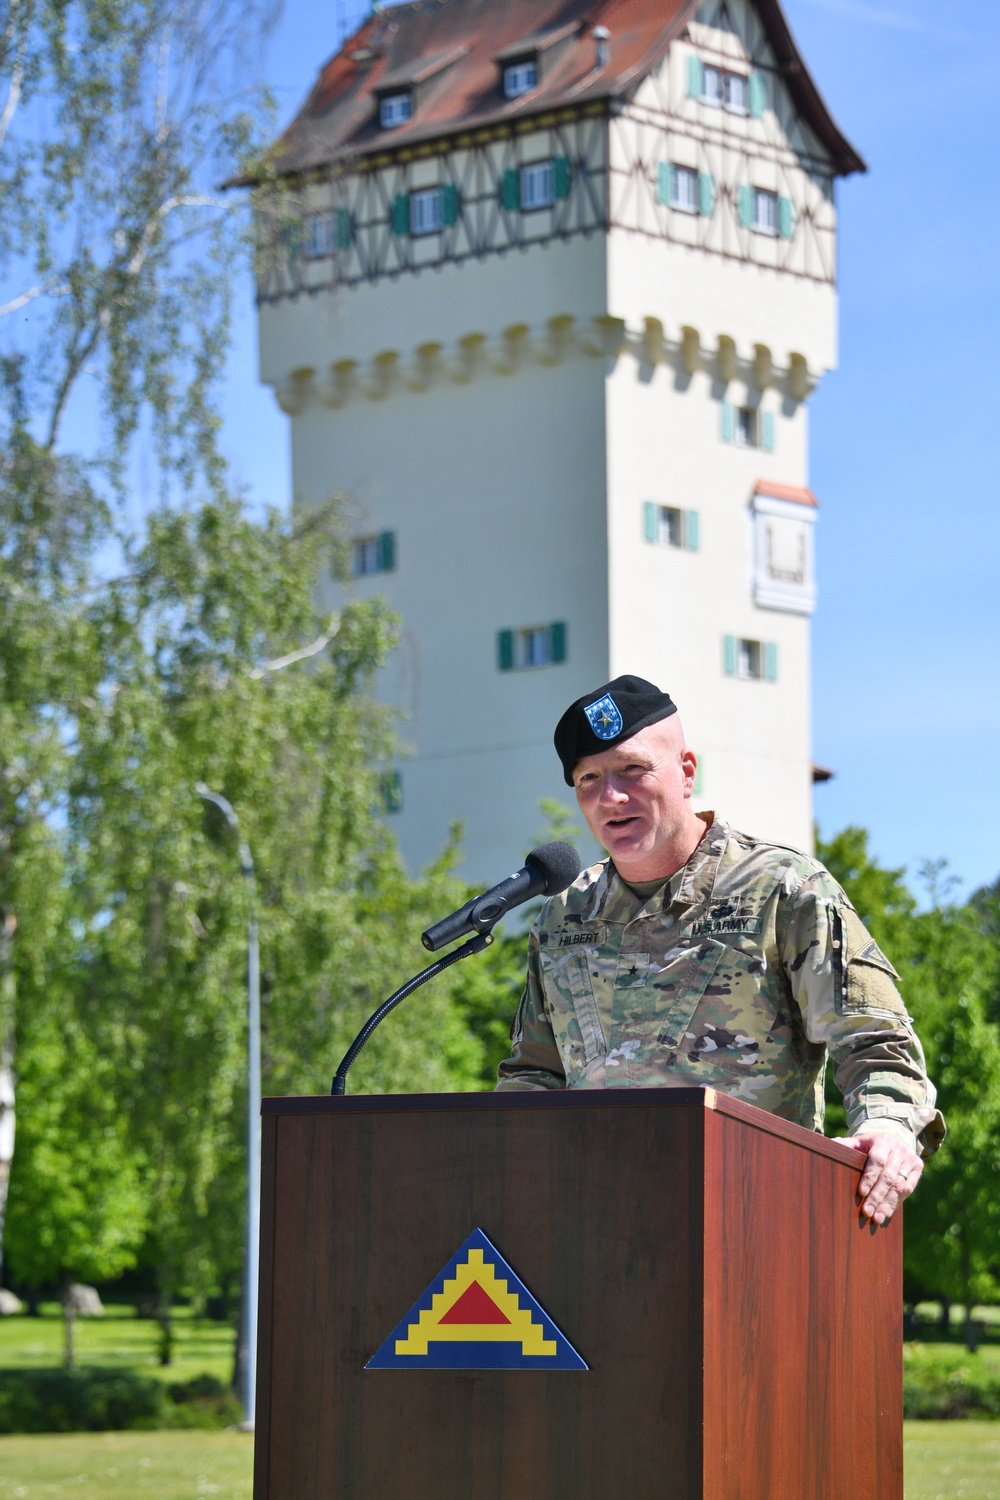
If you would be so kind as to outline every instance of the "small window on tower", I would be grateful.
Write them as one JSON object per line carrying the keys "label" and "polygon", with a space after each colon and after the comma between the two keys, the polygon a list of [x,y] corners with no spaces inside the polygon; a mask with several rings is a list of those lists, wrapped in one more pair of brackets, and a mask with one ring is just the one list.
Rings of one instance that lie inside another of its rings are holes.
{"label": "small window on tower", "polygon": [[724,104],[726,109],[735,113],[748,114],[748,79],[743,74],[727,73],[724,76]]}
{"label": "small window on tower", "polygon": [[310,215],[305,221],[303,253],[306,259],[317,259],[332,254],[335,247],[335,219],[329,214]]}
{"label": "small window on tower", "polygon": [[718,68],[711,66],[704,67],[702,97],[704,102],[713,106],[721,107],[724,102],[725,89],[723,72]]}
{"label": "small window on tower", "polygon": [[670,205],[685,212],[698,213],[698,171],[686,167],[674,165],[671,174],[671,184]]}
{"label": "small window on tower", "polygon": [[538,71],[537,62],[533,59],[518,62],[504,68],[503,79],[503,90],[506,98],[511,99],[519,97],[534,89],[538,82]]}
{"label": "small window on tower", "polygon": [[427,189],[415,191],[410,195],[410,231],[413,236],[435,233],[441,229],[444,221],[443,204],[443,191],[440,186]]}
{"label": "small window on tower", "polygon": [[523,668],[541,667],[549,663],[550,657],[549,631],[547,625],[518,630],[515,635],[515,666]]}
{"label": "small window on tower", "polygon": [[734,429],[733,440],[735,445],[743,447],[755,447],[757,442],[757,414],[752,408],[742,407],[736,409],[734,415]]}
{"label": "small window on tower", "polygon": [[554,202],[555,190],[554,164],[552,160],[528,164],[520,169],[520,205],[523,210],[532,210],[551,206]]}
{"label": "small window on tower", "polygon": [[412,95],[408,91],[395,94],[387,95],[381,99],[379,113],[380,124],[382,129],[392,129],[408,121],[412,116]]}
{"label": "small window on tower", "polygon": [[746,679],[759,679],[762,675],[762,644],[758,641],[740,638],[737,643],[737,657],[736,676]]}
{"label": "small window on tower", "polygon": [[768,190],[756,188],[753,191],[753,208],[752,227],[759,232],[775,236],[778,232],[778,194]]}
{"label": "small window on tower", "polygon": [[499,631],[497,635],[497,665],[501,671],[518,670],[529,670],[564,662],[567,656],[567,628],[565,622],[558,621],[550,624]]}
{"label": "small window on tower", "polygon": [[723,670],[727,676],[750,680],[776,681],[778,674],[778,648],[776,644],[726,635],[723,639]]}
{"label": "small window on tower", "polygon": [[749,82],[746,75],[723,70],[713,66],[704,66],[701,97],[703,102],[711,106],[722,108],[734,113],[745,114],[749,113]]}
{"label": "small window on tower", "polygon": [[393,571],[395,567],[396,539],[394,531],[354,539],[352,545],[352,573],[354,577],[363,577]]}
{"label": "small window on tower", "polygon": [[648,501],[643,503],[643,529],[645,540],[663,547],[681,548],[694,552],[699,550],[700,517],[697,511],[661,505],[656,502]]}
{"label": "small window on tower", "polygon": [[684,542],[683,513],[677,508],[659,506],[658,511],[658,535],[657,539],[660,545],[676,547],[682,547]]}

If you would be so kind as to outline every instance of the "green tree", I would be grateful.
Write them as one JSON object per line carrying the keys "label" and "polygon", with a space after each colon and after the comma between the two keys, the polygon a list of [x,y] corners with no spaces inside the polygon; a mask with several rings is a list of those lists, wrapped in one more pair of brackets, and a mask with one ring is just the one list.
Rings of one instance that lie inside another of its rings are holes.
{"label": "green tree", "polygon": [[[232,848],[213,836],[194,786],[201,781],[230,798],[255,858],[264,975],[263,1040],[265,1087],[269,1092],[324,1091],[339,1056],[370,1011],[425,959],[418,932],[464,894],[443,861],[419,881],[408,880],[381,812],[380,791],[396,750],[391,721],[362,691],[394,642],[394,623],[380,600],[348,605],[335,620],[316,614],[317,576],[342,554],[334,511],[316,512],[299,526],[274,513],[251,520],[233,500],[212,500],[188,511],[158,513],[122,576],[108,582],[86,613],[104,675],[77,727],[67,805],[68,880],[82,925],[74,960],[77,1008],[93,1046],[115,1076],[114,1096],[139,1159],[149,1227],[141,1255],[155,1268],[164,1315],[179,1288],[201,1295],[240,1265],[245,1095],[244,887]],[[443,983],[421,994],[398,1022],[379,1031],[352,1074],[353,1089],[400,1090],[478,1087],[484,1046]]]}
{"label": "green tree", "polygon": [[941,865],[924,868],[929,904],[922,910],[904,882],[903,871],[882,869],[869,855],[867,832],[851,827],[819,847],[819,855],[842,884],[875,937],[901,972],[900,989],[917,1026],[950,1133],[941,1149],[928,1163],[921,1185],[906,1207],[905,1267],[910,1294],[942,1298],[946,1310],[952,1299],[966,1304],[967,1337],[973,1342],[972,1302],[997,1300],[1000,1293],[1000,1034],[992,1007],[996,992],[1000,951],[981,898],[961,905],[950,901]]}
{"label": "green tree", "polygon": [[[110,498],[121,495],[129,446],[144,412],[163,474],[222,484],[211,389],[225,350],[232,268],[247,245],[247,226],[241,205],[221,199],[215,184],[239,169],[252,145],[258,102],[239,80],[262,19],[259,7],[208,0],[0,0],[0,316],[5,334],[0,370],[0,1098],[9,1122],[24,1006],[19,1003],[20,950],[37,951],[36,912],[21,903],[21,865],[63,816],[77,715],[97,690],[100,674],[83,608],[95,584],[94,562],[116,534]],[[82,452],[66,448],[67,418],[97,406]],[[0,1230],[9,1176],[0,1166]]]}

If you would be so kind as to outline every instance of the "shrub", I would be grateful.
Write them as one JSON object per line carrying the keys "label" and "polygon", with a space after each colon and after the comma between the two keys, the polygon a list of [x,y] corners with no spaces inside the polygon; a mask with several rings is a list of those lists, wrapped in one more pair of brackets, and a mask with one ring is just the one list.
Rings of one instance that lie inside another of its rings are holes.
{"label": "shrub", "polygon": [[153,1379],[131,1371],[42,1369],[0,1371],[0,1433],[91,1431],[119,1429],[138,1426],[155,1427],[163,1405],[163,1388]]}
{"label": "shrub", "polygon": [[215,1377],[205,1374],[186,1382],[173,1384],[168,1387],[169,1405],[165,1408],[162,1426],[191,1428],[219,1428],[239,1423],[243,1415],[242,1407],[233,1392]]}
{"label": "shrub", "polygon": [[159,1381],[134,1371],[95,1368],[74,1369],[0,1370],[0,1434],[171,1428],[220,1428],[240,1421],[241,1411],[238,1402],[219,1380],[207,1375],[165,1388]]}
{"label": "shrub", "polygon": [[947,1346],[926,1346],[915,1342],[904,1349],[904,1416],[909,1419],[955,1419],[971,1417],[1000,1417],[1000,1368],[984,1360],[982,1355]]}

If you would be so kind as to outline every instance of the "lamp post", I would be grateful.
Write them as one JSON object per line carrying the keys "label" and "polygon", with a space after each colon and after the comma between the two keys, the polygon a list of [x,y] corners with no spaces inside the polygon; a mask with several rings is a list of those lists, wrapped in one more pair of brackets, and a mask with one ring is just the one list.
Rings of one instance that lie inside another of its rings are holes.
{"label": "lamp post", "polygon": [[256,1358],[257,1342],[260,1203],[260,1125],[261,1091],[259,951],[254,865],[249,847],[240,836],[239,820],[229,800],[199,782],[195,789],[198,796],[218,809],[237,838],[242,875],[248,884],[250,903],[247,927],[248,1065],[248,1103],[247,1136],[248,1177],[243,1320],[244,1346],[243,1396],[244,1404],[244,1430],[253,1430],[255,1415]]}

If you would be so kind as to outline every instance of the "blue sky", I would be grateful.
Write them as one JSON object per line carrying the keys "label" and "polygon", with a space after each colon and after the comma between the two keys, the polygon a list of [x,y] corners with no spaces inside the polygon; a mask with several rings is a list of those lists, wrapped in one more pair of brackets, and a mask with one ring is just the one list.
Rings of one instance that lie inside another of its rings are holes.
{"label": "blue sky", "polygon": [[[824,834],[854,822],[869,828],[876,857],[915,874],[923,860],[946,858],[963,892],[1000,875],[1000,628],[1000,486],[995,471],[1000,423],[1000,300],[996,286],[1000,215],[995,169],[1000,71],[1000,7],[995,0],[971,0],[959,7],[930,0],[785,0],[786,13],[810,67],[837,121],[871,168],[840,186],[840,368],[824,380],[811,403],[811,483],[822,505],[817,546],[820,598],[814,625],[814,756],[837,776],[816,792],[816,813]],[[251,288],[243,294],[225,398],[225,442],[237,473],[254,497],[287,504],[290,488],[287,421],[257,381]],[[339,40],[336,9],[290,0],[268,50],[267,72],[284,123]],[[342,0],[340,15],[359,15],[356,0]]]}

